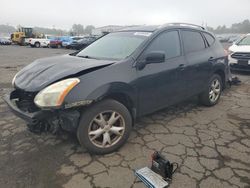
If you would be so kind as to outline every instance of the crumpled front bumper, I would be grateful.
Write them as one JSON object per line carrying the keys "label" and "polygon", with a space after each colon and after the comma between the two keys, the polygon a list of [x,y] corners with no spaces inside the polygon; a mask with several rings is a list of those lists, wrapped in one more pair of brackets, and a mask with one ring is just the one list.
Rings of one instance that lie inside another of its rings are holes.
{"label": "crumpled front bumper", "polygon": [[33,122],[38,121],[44,119],[50,115],[52,113],[50,113],[46,111],[38,111],[33,113],[25,112],[18,108],[18,106],[16,104],[15,99],[11,99],[11,95],[9,94],[7,95],[5,95],[3,99],[7,104],[11,110],[15,115],[28,122],[29,123],[35,123]]}
{"label": "crumpled front bumper", "polygon": [[[36,128],[40,130],[37,131],[45,130],[46,129],[48,131],[53,132],[57,131],[59,127],[66,131],[75,132],[78,126],[80,115],[79,111],[73,108],[69,109],[53,110],[41,110],[41,109],[31,113],[23,110],[19,108],[17,104],[18,98],[16,98],[15,93],[14,91],[9,94],[4,96],[3,98],[13,113],[20,118],[26,121],[29,126],[30,131],[31,129],[36,130],[31,132],[37,132]],[[49,125],[50,129],[47,129],[47,125]],[[46,126],[46,128],[42,127],[40,126]]]}

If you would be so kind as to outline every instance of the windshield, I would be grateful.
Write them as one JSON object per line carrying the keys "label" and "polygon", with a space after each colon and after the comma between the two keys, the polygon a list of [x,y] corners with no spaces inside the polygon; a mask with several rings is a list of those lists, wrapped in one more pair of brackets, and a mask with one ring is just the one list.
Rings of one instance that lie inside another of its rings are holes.
{"label": "windshield", "polygon": [[105,36],[96,41],[78,53],[77,56],[88,57],[90,57],[100,59],[104,59],[119,60],[124,59],[133,53],[140,44],[147,38],[152,34],[149,32],[115,32],[117,33],[112,33]]}
{"label": "windshield", "polygon": [[250,36],[247,36],[243,38],[236,44],[239,45],[250,45]]}

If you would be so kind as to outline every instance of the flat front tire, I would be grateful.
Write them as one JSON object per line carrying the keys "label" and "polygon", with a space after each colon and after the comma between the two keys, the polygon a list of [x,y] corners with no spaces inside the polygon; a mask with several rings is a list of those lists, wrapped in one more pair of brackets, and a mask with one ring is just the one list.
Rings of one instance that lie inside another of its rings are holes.
{"label": "flat front tire", "polygon": [[77,137],[81,145],[83,145],[90,153],[99,154],[105,154],[110,153],[115,151],[119,148],[125,143],[129,136],[132,126],[132,118],[130,113],[128,109],[122,104],[117,101],[111,99],[107,99],[94,104],[87,109],[82,113],[80,121],[77,132]]}
{"label": "flat front tire", "polygon": [[201,103],[207,106],[212,106],[218,103],[219,100],[222,92],[222,82],[221,77],[217,74],[213,74],[211,78],[210,79],[205,91],[200,95],[200,99]]}

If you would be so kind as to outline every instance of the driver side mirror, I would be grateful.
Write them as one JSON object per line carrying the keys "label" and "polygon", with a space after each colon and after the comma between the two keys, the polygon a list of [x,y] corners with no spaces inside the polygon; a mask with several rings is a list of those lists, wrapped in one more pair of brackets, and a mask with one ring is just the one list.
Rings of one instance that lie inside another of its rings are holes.
{"label": "driver side mirror", "polygon": [[146,57],[141,61],[138,62],[137,66],[139,70],[141,70],[148,64],[161,63],[165,62],[165,53],[162,51],[152,51],[154,52],[150,52],[144,56]]}

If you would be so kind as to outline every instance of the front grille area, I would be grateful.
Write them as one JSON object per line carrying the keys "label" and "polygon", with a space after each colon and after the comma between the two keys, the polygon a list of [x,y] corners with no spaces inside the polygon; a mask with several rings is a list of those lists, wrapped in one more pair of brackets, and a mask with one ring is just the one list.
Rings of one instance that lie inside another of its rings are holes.
{"label": "front grille area", "polygon": [[250,65],[244,65],[236,64],[232,64],[229,66],[233,69],[237,69],[246,71],[250,71]]}
{"label": "front grille area", "polygon": [[14,97],[13,95],[14,100],[15,99],[17,107],[21,109],[22,111],[31,113],[34,112],[38,111],[39,110],[35,104],[34,103],[34,98],[36,94],[37,93],[28,92],[18,89],[13,92]]}
{"label": "front grille area", "polygon": [[248,52],[236,52],[232,54],[231,57],[235,59],[244,60],[250,60],[250,53]]}

